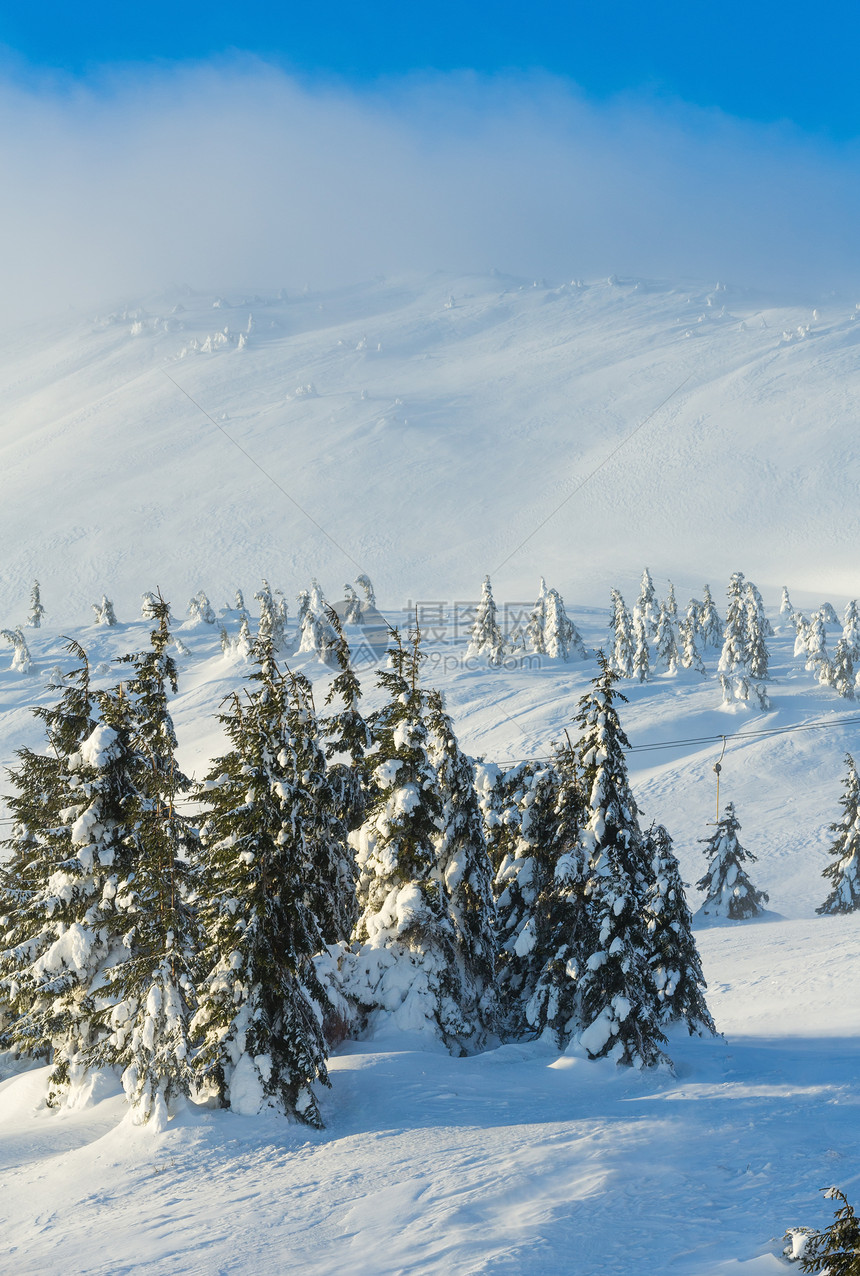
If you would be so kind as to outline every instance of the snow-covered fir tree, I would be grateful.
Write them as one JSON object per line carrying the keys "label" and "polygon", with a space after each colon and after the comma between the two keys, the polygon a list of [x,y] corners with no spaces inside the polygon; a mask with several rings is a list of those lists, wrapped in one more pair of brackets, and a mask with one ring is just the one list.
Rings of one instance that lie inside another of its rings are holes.
{"label": "snow-covered fir tree", "polygon": [[851,700],[855,699],[855,667],[850,644],[844,637],[840,637],[836,646],[832,663],[830,667],[830,683],[841,697]]}
{"label": "snow-covered fir tree", "polygon": [[678,616],[678,610],[674,586],[670,580],[666,598],[662,606],[673,622],[677,622]]}
{"label": "snow-covered fir tree", "polygon": [[773,629],[765,613],[762,598],[753,582],[747,582],[745,594],[746,620],[746,655],[749,678],[762,708],[768,707],[765,685],[769,676],[769,653],[765,639],[773,634]]}
{"label": "snow-covered fir tree", "polygon": [[177,802],[191,785],[176,763],[176,738],[167,703],[168,691],[176,691],[176,668],[168,649],[171,641],[168,604],[158,597],[155,606],[157,626],[152,632],[150,650],[123,658],[133,669],[127,688],[137,761],[135,794],[131,801],[134,829],[130,871],[117,885],[118,907],[128,914],[123,956],[105,972],[105,995],[110,1004],[101,1018],[105,1034],[91,1051],[94,1062],[121,1066],[123,1087],[137,1124],[153,1119],[159,1128],[190,1092],[192,1080],[187,1030],[194,1003],[194,987],[201,944],[199,928],[190,899],[197,882],[200,858],[198,834],[192,822],[177,811]]}
{"label": "snow-covered fir tree", "polygon": [[646,853],[650,854],[652,883],[647,896],[645,912],[651,947],[650,963],[651,977],[656,989],[662,1023],[684,1022],[691,1035],[715,1034],[716,1029],[705,999],[706,987],[699,954],[692,931],[692,919],[671,838],[664,826],[651,826],[646,838]]}
{"label": "snow-covered fir tree", "polygon": [[679,636],[681,640],[681,664],[685,669],[692,670],[701,674],[706,674],[706,669],[699,645],[699,628],[695,603],[691,603],[684,618],[679,624]]}
{"label": "snow-covered fir tree", "polygon": [[362,608],[362,613],[376,609],[376,601],[374,588],[368,575],[362,573],[356,579],[355,583],[359,588],[363,596],[364,602]]}
{"label": "snow-covered fir tree", "polygon": [[655,641],[654,667],[656,671],[672,674],[677,672],[679,656],[673,616],[664,603],[660,605]]}
{"label": "snow-covered fir tree", "polygon": [[629,786],[625,752],[630,746],[619,720],[616,701],[626,699],[614,688],[617,675],[599,655],[600,671],[589,692],[582,698],[576,720],[581,732],[579,748],[587,796],[584,825],[576,848],[587,866],[586,895],[594,939],[580,974],[578,992],[580,1031],[577,1038],[590,1057],[609,1057],[620,1063],[640,1067],[653,1065],[665,1059],[657,993],[650,975],[651,946],[645,911],[652,880],[652,866],[638,822],[638,808]]}
{"label": "snow-covered fir tree", "polygon": [[333,666],[337,664],[338,635],[331,623],[328,613],[330,609],[323,595],[319,584],[315,578],[308,594],[308,602],[301,621],[298,648],[299,653],[313,652],[322,663]]}
{"label": "snow-covered fir tree", "polygon": [[193,623],[204,623],[210,625],[215,624],[216,617],[205,591],[201,589],[188,603],[187,613]]}
{"label": "snow-covered fir tree", "polygon": [[618,590],[611,590],[612,618],[609,624],[613,634],[610,664],[621,677],[629,678],[633,676],[633,663],[635,644],[632,616]]}
{"label": "snow-covered fir tree", "polygon": [[49,1059],[54,1065],[48,1102],[55,1102],[68,1076],[69,1066],[87,1042],[90,1016],[84,1004],[93,975],[93,928],[81,926],[92,900],[73,842],[72,829],[82,812],[81,795],[69,765],[95,727],[88,663],[83,649],[71,641],[66,648],[78,659],[78,666],[63,676],[64,690],[56,706],[35,708],[45,727],[48,751],[40,754],[26,747],[17,752],[17,765],[7,773],[15,791],[9,801],[14,826],[4,843],[9,855],[0,875],[0,982],[10,1013],[3,1036],[3,1046],[33,1057]]}
{"label": "snow-covered fir tree", "polygon": [[420,640],[416,630],[406,647],[395,630],[387,668],[378,675],[381,687],[388,693],[388,702],[374,721],[375,748],[371,759],[377,796],[360,828],[349,837],[357,855],[360,915],[354,934],[355,949],[347,992],[371,1023],[389,1016],[399,1028],[434,1033],[451,1049],[464,1050],[473,1037],[474,1025],[465,1018],[472,992],[462,986],[458,938],[437,859],[443,807],[436,771],[430,758],[426,713],[426,697],[419,680]]}
{"label": "snow-covered fir tree", "polygon": [[367,807],[370,790],[369,770],[367,756],[372,746],[372,732],[360,709],[362,690],[358,676],[352,665],[350,649],[336,612],[332,607],[327,615],[338,636],[336,652],[339,670],[326,695],[325,706],[332,706],[339,701],[341,707],[322,719],[321,728],[325,743],[324,749],[329,769],[329,783],[335,795],[337,813],[349,833],[355,831],[363,821]]}
{"label": "snow-covered fir tree", "polygon": [[254,598],[259,603],[260,613],[258,629],[258,639],[263,645],[270,644],[276,654],[286,646],[286,612],[279,606],[267,580],[263,578],[260,589],[255,592]]}
{"label": "snow-covered fir tree", "polygon": [[506,650],[505,640],[497,622],[496,608],[489,576],[485,576],[482,586],[482,594],[477,609],[466,654],[468,659],[484,656],[491,667],[499,667],[503,662]]}
{"label": "snow-covered fir tree", "polygon": [[522,931],[520,943],[530,967],[526,984],[525,1020],[532,1034],[550,1038],[558,1048],[564,1049],[580,1027],[579,982],[587,960],[596,943],[586,897],[588,866],[579,838],[584,820],[585,798],[577,755],[568,741],[554,750],[553,769],[556,778],[550,840],[542,853],[547,869],[528,924]]}
{"label": "snow-covered fir tree", "polygon": [[47,613],[41,601],[39,580],[35,580],[31,590],[29,610],[27,621],[27,625],[38,629],[41,625],[42,617]]}
{"label": "snow-covered fir tree", "polygon": [[328,1001],[312,961],[325,943],[324,924],[313,904],[324,895],[327,913],[343,889],[335,865],[346,860],[343,829],[334,812],[304,680],[283,679],[276,666],[271,641],[257,641],[252,689],[244,699],[236,694],[220,717],[230,745],[228,753],[215,761],[197,797],[206,811],[202,831],[208,862],[201,909],[207,933],[206,966],[190,1034],[198,1047],[195,1062],[198,1082],[225,1104],[244,1114],[254,1114],[267,1105],[317,1127],[322,1123],[313,1084],[328,1083],[322,1013]]}
{"label": "snow-covered fir tree", "polygon": [[697,884],[698,889],[707,894],[699,912],[708,917],[725,917],[731,920],[741,920],[760,915],[769,896],[754,887],[743,865],[756,861],[757,857],[740,845],[737,835],[740,829],[733,804],[729,803],[710,837],[698,840],[706,847],[705,853],[708,863],[707,871]]}
{"label": "snow-covered fir tree", "polygon": [[344,592],[345,606],[343,619],[344,623],[353,625],[361,623],[361,602],[353,586],[349,584],[344,584]]}
{"label": "snow-covered fir tree", "polygon": [[805,638],[806,669],[818,676],[821,668],[829,664],[829,655],[827,648],[826,628],[823,617],[819,611],[811,616]]}
{"label": "snow-covered fir tree", "polygon": [[650,650],[646,622],[637,607],[633,618],[635,646],[633,658],[633,666],[634,674],[640,683],[650,680]]}
{"label": "snow-covered fir tree", "polygon": [[544,604],[543,640],[546,654],[550,657],[568,661],[572,653],[579,659],[585,659],[587,655],[580,633],[566,613],[562,597],[555,588],[550,588],[546,593]]}
{"label": "snow-covered fir tree", "polygon": [[526,629],[526,636],[530,650],[539,655],[546,654],[545,629],[547,596],[548,592],[545,579],[541,577],[538,597],[530,614]]}
{"label": "snow-covered fir tree", "polygon": [[158,603],[158,599],[153,591],[145,591],[141,597],[141,619],[148,620],[152,620],[156,618],[156,610]]}
{"label": "snow-covered fir tree", "polygon": [[791,618],[792,623],[795,629],[795,640],[793,653],[795,657],[806,657],[807,645],[809,634],[809,622],[805,616],[799,612],[794,612]]}
{"label": "snow-covered fir tree", "polygon": [[723,623],[718,613],[711,594],[710,587],[706,583],[703,593],[703,600],[700,608],[698,621],[700,633],[705,647],[717,649],[721,647],[723,640]]}
{"label": "snow-covered fir tree", "polygon": [[796,610],[791,602],[787,585],[782,587],[781,601],[779,610],[781,615],[786,615],[790,617]]}
{"label": "snow-covered fir tree", "polygon": [[437,868],[446,896],[449,914],[455,927],[461,1009],[464,1021],[474,1029],[469,1039],[461,1043],[470,1051],[480,1047],[496,1026],[498,1009],[495,987],[495,910],[491,868],[478,801],[474,764],[459,748],[452,720],[446,712],[440,692],[430,691],[427,698],[428,754],[435,768],[442,803],[441,824],[436,846]]}
{"label": "snow-covered fir tree", "polygon": [[250,616],[247,610],[244,598],[243,591],[237,587],[234,597],[234,608],[240,620],[250,620]]}
{"label": "snow-covered fir tree", "polygon": [[647,638],[650,643],[656,635],[658,610],[655,587],[647,566],[643,571],[640,586],[640,591],[634,609],[634,622],[638,615],[643,621]]}
{"label": "snow-covered fir tree", "polygon": [[860,779],[852,756],[848,754],[846,758],[847,773],[843,785],[844,792],[840,802],[843,812],[841,818],[830,826],[830,831],[836,835],[830,850],[832,861],[822,872],[832,885],[830,893],[824,902],[816,911],[820,914],[835,914],[852,912],[860,908]]}
{"label": "snow-covered fir tree", "polygon": [[732,574],[728,590],[728,600],[723,646],[718,667],[722,686],[724,703],[749,700],[751,694],[756,698],[762,710],[770,707],[766,692],[769,657],[765,639],[770,628],[759,592],[751,582],[745,582],[742,572]]}
{"label": "snow-covered fir tree", "polygon": [[858,608],[857,600],[851,600],[846,606],[843,619],[843,636],[849,647],[852,660],[856,662],[860,659],[860,614]]}
{"label": "snow-covered fir tree", "polygon": [[497,981],[499,990],[501,1025],[506,1036],[516,1038],[531,1034],[533,1026],[527,1017],[527,1008],[536,990],[546,954],[535,952],[538,899],[551,880],[555,865],[556,804],[558,796],[558,776],[552,764],[521,763],[499,777],[491,803],[493,817],[489,828],[488,845],[495,876],[498,961]]}
{"label": "snow-covered fir tree", "polygon": [[15,630],[1,629],[0,635],[13,649],[11,670],[24,674],[30,673],[32,669],[32,660],[28,645],[20,626],[16,626]]}
{"label": "snow-covered fir tree", "polygon": [[840,621],[831,603],[825,602],[821,604],[819,611],[825,625],[836,627],[840,627]]}
{"label": "snow-covered fir tree", "polygon": [[92,604],[92,610],[95,616],[95,623],[98,625],[112,627],[118,624],[112,601],[103,595],[100,604]]}

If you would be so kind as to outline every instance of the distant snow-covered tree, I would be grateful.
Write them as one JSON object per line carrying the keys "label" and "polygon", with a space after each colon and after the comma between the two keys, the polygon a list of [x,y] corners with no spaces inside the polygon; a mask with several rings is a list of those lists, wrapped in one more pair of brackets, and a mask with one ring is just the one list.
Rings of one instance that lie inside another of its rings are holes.
{"label": "distant snow-covered tree", "polygon": [[655,641],[655,647],[654,666],[657,671],[664,671],[669,674],[677,673],[679,658],[675,629],[675,622],[671,613],[665,603],[660,605]]}
{"label": "distant snow-covered tree", "polygon": [[858,608],[857,600],[851,600],[847,605],[844,613],[843,636],[848,644],[852,660],[856,661],[860,659],[860,614]]}
{"label": "distant snow-covered tree", "polygon": [[610,664],[621,677],[629,678],[633,676],[634,640],[633,619],[618,589],[613,589],[611,593],[612,615],[610,626],[613,634]]}
{"label": "distant snow-covered tree", "polygon": [[141,597],[141,619],[148,620],[153,620],[156,616],[156,609],[158,604],[158,600],[155,594],[151,591],[145,591]]}
{"label": "distant snow-covered tree", "polygon": [[703,915],[713,917],[725,917],[731,920],[741,920],[760,915],[769,895],[754,888],[744,867],[744,863],[755,862],[757,857],[740,846],[737,835],[740,828],[733,804],[729,803],[711,836],[699,841],[705,845],[708,864],[707,871],[697,884],[698,889],[707,893],[700,910]]}
{"label": "distant snow-covered tree", "polygon": [[116,626],[118,622],[113,607],[112,601],[103,594],[101,604],[92,604],[92,610],[96,619],[95,624],[111,627]]}
{"label": "distant snow-covered tree", "polygon": [[670,580],[666,598],[662,606],[672,621],[677,621],[678,615],[678,610],[674,586]]}
{"label": "distant snow-covered tree", "polygon": [[692,915],[687,904],[679,867],[670,835],[662,825],[651,827],[646,837],[646,853],[650,854],[652,882],[647,895],[645,914],[651,945],[650,966],[652,979],[657,992],[662,1023],[684,1022],[692,1035],[714,1034],[716,1030],[704,996],[706,987],[700,958],[692,931]]}
{"label": "distant snow-covered tree", "polygon": [[824,903],[816,910],[820,914],[832,914],[852,912],[860,908],[860,779],[852,755],[846,754],[847,773],[843,785],[844,793],[840,801],[843,811],[842,817],[829,828],[836,836],[830,851],[832,861],[823,871],[823,875],[831,882],[831,891]]}
{"label": "distant snow-covered tree", "polygon": [[362,612],[372,610],[376,608],[376,601],[374,588],[370,579],[366,574],[362,573],[356,579],[355,583],[359,588],[363,596],[364,600],[362,607]]}
{"label": "distant snow-covered tree", "polygon": [[819,610],[820,614],[825,625],[840,627],[840,621],[831,603],[823,602]]}
{"label": "distant snow-covered tree", "polygon": [[496,608],[489,576],[485,576],[482,586],[482,594],[476,612],[466,656],[470,659],[485,656],[488,664],[492,667],[499,667],[504,659],[506,647],[504,638],[497,621]]}
{"label": "distant snow-covered tree", "polygon": [[782,591],[780,607],[780,614],[791,616],[795,610],[791,602],[787,586],[783,586]]}
{"label": "distant snow-covered tree", "polygon": [[13,655],[10,669],[25,674],[31,673],[32,661],[29,648],[20,626],[16,626],[15,630],[1,629],[0,635],[7,643],[13,647]]}
{"label": "distant snow-covered tree", "polygon": [[298,649],[299,653],[314,652],[324,664],[337,665],[338,636],[330,621],[328,613],[330,609],[323,595],[319,583],[314,579],[309,593],[308,604],[301,623]]}
{"label": "distant snow-covered tree", "polygon": [[38,580],[35,580],[31,590],[30,601],[30,605],[27,622],[28,627],[40,628],[42,619],[46,612],[41,602],[40,587]]}
{"label": "distant snow-covered tree", "polygon": [[806,660],[806,670],[818,674],[821,666],[829,664],[829,655],[827,651],[826,627],[820,611],[815,613],[811,616],[806,636],[805,646]]}
{"label": "distant snow-covered tree", "polygon": [[855,667],[850,645],[844,637],[840,637],[837,643],[831,668],[831,679],[830,683],[841,697],[851,700],[855,699]]}
{"label": "distant snow-covered tree", "polygon": [[657,620],[658,611],[656,601],[656,591],[649,570],[645,567],[640,584],[640,592],[634,610],[634,621],[638,613],[644,623],[646,635],[649,642],[656,636]]}
{"label": "distant snow-covered tree", "polygon": [[551,588],[546,593],[544,609],[544,645],[548,656],[568,661],[572,652],[578,659],[585,659],[587,655],[581,636],[575,625],[566,614],[562,597],[555,588]]}
{"label": "distant snow-covered tree", "polygon": [[637,607],[633,617],[635,645],[633,660],[633,670],[640,683],[647,681],[650,677],[650,650],[646,622]]}
{"label": "distant snow-covered tree", "polygon": [[192,622],[197,622],[214,625],[216,618],[206,593],[202,589],[189,601],[187,612]]}
{"label": "distant snow-covered tree", "polygon": [[548,592],[545,579],[541,577],[538,597],[530,614],[526,629],[526,633],[530,649],[538,655],[546,654],[545,629],[547,596]]}
{"label": "distant snow-covered tree", "polygon": [[703,601],[701,605],[699,616],[699,628],[705,647],[718,648],[723,644],[723,624],[715,606],[711,593],[709,585],[705,584],[703,594]]}
{"label": "distant snow-covered tree", "polygon": [[707,672],[698,643],[699,628],[697,622],[697,615],[692,603],[688,608],[685,617],[679,624],[679,635],[681,639],[681,664],[686,669],[693,670],[703,675]]}
{"label": "distant snow-covered tree", "polygon": [[344,586],[345,607],[343,621],[348,624],[359,624],[361,621],[361,602],[353,586],[347,583]]}

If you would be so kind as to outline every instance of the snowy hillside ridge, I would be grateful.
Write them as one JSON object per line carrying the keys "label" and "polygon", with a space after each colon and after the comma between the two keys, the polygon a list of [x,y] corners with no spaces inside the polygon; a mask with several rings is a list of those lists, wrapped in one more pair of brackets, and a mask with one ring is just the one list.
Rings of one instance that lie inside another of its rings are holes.
{"label": "snowy hillside ridge", "polygon": [[[9,551],[0,576],[0,616],[12,617],[37,576],[55,614],[77,627],[105,592],[121,617],[135,615],[141,582],[156,580],[168,598],[188,598],[202,579],[217,597],[230,597],[237,583],[267,577],[297,588],[316,575],[330,584],[363,571],[375,579],[384,612],[419,598],[475,598],[481,577],[489,571],[499,600],[531,598],[540,573],[570,603],[604,606],[607,579],[631,598],[639,562],[659,563],[683,596],[743,566],[770,596],[788,579],[798,590],[852,597],[858,521],[850,468],[859,329],[854,308],[833,301],[792,308],[728,288],[619,279],[534,286],[499,276],[455,278],[442,276],[381,282],[324,294],[172,295],[116,309],[100,318],[70,316],[11,334],[0,352],[0,381],[6,490],[0,520]],[[814,544],[796,512],[817,510]]]}

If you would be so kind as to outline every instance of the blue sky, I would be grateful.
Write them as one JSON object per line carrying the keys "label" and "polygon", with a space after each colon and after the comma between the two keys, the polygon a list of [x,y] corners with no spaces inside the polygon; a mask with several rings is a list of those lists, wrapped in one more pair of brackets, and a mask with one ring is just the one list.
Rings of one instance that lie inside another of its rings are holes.
{"label": "blue sky", "polygon": [[303,286],[325,288],[403,272],[501,270],[525,279],[621,276],[732,283],[813,301],[834,291],[852,305],[860,298],[860,99],[855,63],[860,46],[860,5],[684,0],[469,4],[440,0],[431,8],[391,0],[265,5],[247,0],[203,4],[45,1],[26,5],[0,0],[0,168],[9,197],[0,203],[0,315],[135,299],[175,282],[213,291]]}
{"label": "blue sky", "polygon": [[0,22],[0,42],[18,75],[48,67],[80,76],[117,63],[213,59],[236,50],[253,53],[303,78],[338,76],[355,86],[421,71],[474,70],[483,74],[542,70],[570,80],[596,99],[631,91],[659,99],[674,99],[755,121],[788,121],[804,130],[844,139],[860,134],[860,95],[857,88],[857,60],[860,53],[860,4],[839,2],[826,5],[766,0],[682,0],[569,0],[565,3],[498,0],[491,4],[439,0],[432,6],[389,0],[269,3],[240,0],[192,5],[153,0],[132,4],[108,0],[51,0],[14,6],[6,0]]}

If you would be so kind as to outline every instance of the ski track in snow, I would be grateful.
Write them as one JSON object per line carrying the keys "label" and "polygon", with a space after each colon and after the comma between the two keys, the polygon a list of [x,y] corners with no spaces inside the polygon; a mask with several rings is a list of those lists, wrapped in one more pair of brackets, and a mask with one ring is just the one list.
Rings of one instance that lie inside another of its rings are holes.
{"label": "ski track in snow", "polygon": [[[42,741],[29,706],[54,700],[44,684],[70,633],[89,650],[96,686],[116,682],[115,656],[147,645],[149,625],[135,620],[141,591],[162,585],[187,646],[173,707],[183,768],[199,777],[223,743],[213,712],[246,670],[220,657],[217,628],[184,623],[186,599],[204,586],[217,610],[240,584],[249,607],[262,574],[289,599],[316,574],[332,600],[357,572],[163,377],[164,367],[370,572],[392,622],[408,625],[407,601],[445,600],[448,629],[428,641],[425,681],[444,690],[464,748],[491,761],[545,755],[567,727],[596,662],[496,670],[462,665],[466,634],[451,638],[452,603],[477,598],[481,582],[692,369],[692,381],[494,577],[497,602],[533,599],[541,572],[561,591],[589,649],[607,642],[609,588],[618,586],[631,606],[646,561],[661,595],[674,579],[680,610],[708,579],[722,614],[727,575],[740,567],[761,587],[773,619],[782,581],[806,612],[829,596],[838,608],[857,591],[855,411],[859,324],[833,304],[801,339],[810,315],[737,294],[626,283],[550,289],[442,277],[286,300],[254,299],[214,309],[204,297],[149,301],[145,314],[43,325],[11,336],[0,354],[6,560],[0,575],[2,625],[22,623],[32,578],[40,578],[48,626],[26,631],[36,669],[21,677],[0,650],[0,761]],[[526,1043],[458,1061],[406,1037],[350,1044],[334,1056],[321,1133],[275,1119],[189,1109],[161,1135],[129,1126],[117,1092],[99,1092],[88,1106],[53,1114],[43,1108],[44,1069],[0,1082],[1,1270],[46,1273],[479,1273],[546,1276],[727,1276],[785,1272],[777,1239],[787,1225],[825,1225],[833,1211],[817,1191],[835,1182],[857,1203],[860,1168],[860,917],[817,918],[833,821],[839,817],[844,752],[857,749],[857,707],[818,685],[792,653],[794,632],[780,621],[772,646],[771,711],[721,708],[715,652],[705,653],[709,673],[623,684],[622,721],[632,746],[827,721],[828,729],[728,741],[720,800],[735,802],[755,884],[771,894],[766,920],[696,929],[719,1041],[671,1040],[676,1073],[632,1074]],[[717,742],[630,754],[631,781],[645,821],[666,824],[687,883],[705,868],[699,843],[715,816]],[[123,622],[112,630],[85,625],[104,591]],[[319,708],[332,674],[307,656],[289,658],[312,678]],[[209,353],[191,349],[228,326],[232,337]],[[254,315],[247,349],[234,343]],[[367,706],[379,696],[364,675]]]}

